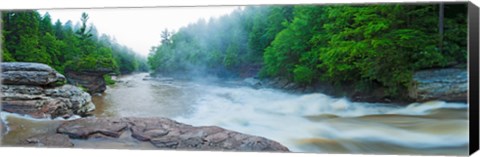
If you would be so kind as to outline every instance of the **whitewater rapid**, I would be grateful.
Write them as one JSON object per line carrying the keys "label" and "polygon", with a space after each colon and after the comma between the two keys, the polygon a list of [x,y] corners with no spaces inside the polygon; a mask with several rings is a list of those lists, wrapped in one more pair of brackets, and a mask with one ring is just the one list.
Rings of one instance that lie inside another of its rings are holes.
{"label": "whitewater rapid", "polygon": [[[196,126],[209,126],[213,125],[240,132],[265,137],[279,142],[295,152],[345,153],[416,154],[464,155],[468,152],[468,105],[464,103],[455,103],[440,101],[433,101],[421,103],[413,103],[407,106],[394,104],[378,103],[366,103],[352,102],[345,98],[335,98],[321,93],[303,94],[294,94],[275,89],[264,88],[258,89],[233,84],[204,81],[185,81],[166,78],[150,80],[143,80],[148,74],[136,74],[119,78],[120,82],[110,88],[101,96],[94,96],[93,100],[97,107],[95,117],[125,117],[129,116],[144,117],[165,117]],[[11,119],[26,118],[2,113],[1,118],[8,124]],[[13,139],[17,137],[9,137],[10,132],[6,137]]]}

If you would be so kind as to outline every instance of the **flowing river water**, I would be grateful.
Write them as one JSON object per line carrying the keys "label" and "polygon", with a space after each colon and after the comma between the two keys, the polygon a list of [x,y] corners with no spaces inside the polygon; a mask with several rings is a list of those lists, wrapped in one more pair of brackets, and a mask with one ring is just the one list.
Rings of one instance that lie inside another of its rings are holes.
{"label": "flowing river water", "polygon": [[[166,78],[151,80],[143,80],[148,74],[143,73],[119,77],[119,83],[111,87],[101,96],[93,96],[93,101],[96,105],[95,117],[124,117],[128,116],[145,117],[167,117],[188,124],[196,126],[214,125],[243,133],[265,137],[276,141],[284,145],[294,152],[335,153],[388,154],[468,155],[468,108],[466,103],[449,103],[441,101],[434,101],[404,105],[373,103],[363,103],[351,102],[344,98],[334,98],[320,93],[306,94],[292,94],[280,90],[264,88],[256,89],[233,82],[212,83],[212,81],[183,81]],[[2,112],[2,118],[9,126],[8,131],[3,137],[2,141],[4,145],[14,145],[15,142],[32,134],[53,131],[59,125],[62,120],[35,120],[30,118]],[[125,144],[92,146],[76,139],[73,143],[77,146],[94,147],[151,149],[151,145],[129,141],[121,141]]]}

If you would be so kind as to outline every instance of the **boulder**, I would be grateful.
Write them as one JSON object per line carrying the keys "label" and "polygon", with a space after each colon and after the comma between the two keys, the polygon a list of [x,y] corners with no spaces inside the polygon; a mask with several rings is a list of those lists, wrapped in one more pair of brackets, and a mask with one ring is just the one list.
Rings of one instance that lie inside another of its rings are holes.
{"label": "boulder", "polygon": [[83,118],[64,122],[57,130],[58,133],[65,134],[72,138],[78,138],[85,139],[99,137],[99,135],[111,138],[118,138],[124,132],[131,131],[131,138],[141,141],[145,141],[149,142],[156,147],[160,149],[198,150],[219,150],[242,151],[276,151],[285,152],[290,151],[286,147],[274,141],[261,137],[244,134],[214,126],[203,126],[197,127],[181,123],[165,118],[148,118],[127,117],[123,118]]}
{"label": "boulder", "polygon": [[25,141],[21,142],[21,144],[26,145],[37,146],[56,147],[73,147],[74,145],[71,141],[69,137],[67,135],[59,134],[39,134],[41,135],[37,135],[27,138]]}
{"label": "boulder", "polygon": [[2,98],[1,108],[4,111],[26,115],[36,118],[45,118],[68,117],[75,115],[73,114],[84,116],[88,114],[96,108],[91,101],[91,96],[87,93],[76,87],[71,85],[62,85],[66,78],[47,65],[38,63],[9,62],[7,63],[2,63],[2,77],[4,77],[1,88]]}
{"label": "boulder", "polygon": [[438,100],[451,101],[460,101],[465,102],[467,101],[468,83],[468,74],[466,69],[452,68],[446,68],[444,69],[434,69],[419,71],[415,73],[413,78],[414,82],[412,86],[409,91],[409,97],[418,101]]}
{"label": "boulder", "polygon": [[90,93],[103,93],[106,89],[106,83],[103,77],[104,75],[109,73],[109,71],[97,71],[99,72],[91,71],[78,72],[72,71],[66,71],[65,73],[67,80],[68,83],[75,85],[80,86],[84,88]]}
{"label": "boulder", "polygon": [[37,86],[17,85],[2,85],[2,110],[5,111],[25,115],[29,115],[35,118],[45,118],[68,117],[76,115],[86,116],[96,108],[91,101],[91,96],[87,93],[72,85],[65,85],[58,87],[54,87],[42,88]]}
{"label": "boulder", "polygon": [[2,84],[15,85],[33,85],[42,86],[49,85],[53,84],[57,82],[65,82],[65,77],[47,65],[39,63],[15,62],[6,62],[1,64],[2,72]]}

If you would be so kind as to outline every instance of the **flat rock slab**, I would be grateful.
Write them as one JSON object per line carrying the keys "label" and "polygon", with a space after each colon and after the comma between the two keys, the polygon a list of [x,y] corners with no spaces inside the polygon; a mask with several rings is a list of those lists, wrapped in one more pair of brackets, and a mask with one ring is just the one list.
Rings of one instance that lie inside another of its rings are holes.
{"label": "flat rock slab", "polygon": [[37,135],[30,137],[21,143],[23,144],[35,146],[57,147],[73,147],[74,145],[71,141],[67,135],[59,134],[39,134],[41,135]]}
{"label": "flat rock slab", "polygon": [[85,139],[95,135],[101,134],[110,137],[119,137],[123,131],[127,128],[128,124],[121,119],[115,118],[110,119],[102,118],[82,118],[84,119],[79,119],[66,122],[61,125],[57,130],[57,132],[63,134],[67,135],[71,138],[79,139]]}
{"label": "flat rock slab", "polygon": [[65,134],[72,138],[94,138],[100,135],[117,138],[125,131],[131,131],[131,137],[140,141],[148,141],[153,145],[160,149],[198,150],[241,151],[272,151],[289,152],[288,148],[274,141],[261,137],[244,134],[214,126],[203,126],[197,127],[181,123],[165,118],[144,118],[128,117],[126,118],[85,118],[64,122],[57,130],[58,133]]}
{"label": "flat rock slab", "polygon": [[52,68],[45,64],[38,63],[18,62],[7,62],[1,63],[2,73],[2,84],[17,85],[35,85],[42,86],[51,84],[57,82],[61,82],[65,81],[65,77],[61,74],[57,72]]}

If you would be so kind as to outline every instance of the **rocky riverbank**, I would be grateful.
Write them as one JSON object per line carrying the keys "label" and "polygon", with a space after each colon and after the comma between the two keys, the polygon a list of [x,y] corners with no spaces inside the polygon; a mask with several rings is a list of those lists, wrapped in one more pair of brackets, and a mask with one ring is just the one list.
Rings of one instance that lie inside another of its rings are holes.
{"label": "rocky riverbank", "polygon": [[362,102],[385,102],[383,103],[397,102],[401,103],[422,102],[432,100],[438,100],[460,102],[467,102],[468,82],[467,70],[464,68],[446,68],[442,69],[432,69],[419,71],[413,74],[413,85],[408,89],[408,93],[402,98],[392,98],[388,97],[385,88],[377,88],[367,92],[355,92],[353,87],[346,86],[342,87],[336,87],[327,83],[319,83],[308,86],[302,86],[283,78],[263,79],[264,80],[251,77],[244,79],[243,83],[254,88],[272,88],[285,90],[294,93],[299,93],[303,94],[308,93],[315,93],[317,92],[339,97],[348,97],[351,101]]}
{"label": "rocky riverbank", "polygon": [[156,148],[161,149],[194,150],[244,151],[267,151],[272,152],[276,151],[283,152],[289,152],[288,148],[274,141],[261,137],[244,134],[214,126],[203,126],[197,127],[181,123],[165,118],[148,118],[126,117],[124,118],[85,118],[63,122],[56,130],[56,132],[45,133],[33,136],[21,141],[20,143],[29,146],[66,147],[75,147],[73,140],[82,140],[87,141],[92,139],[115,143],[120,141],[114,140],[121,137],[126,138],[133,139],[139,142],[148,142]]}
{"label": "rocky riverbank", "polygon": [[[181,123],[165,118],[139,118],[135,117],[113,118],[103,118],[86,117],[73,120],[42,120],[42,124],[35,124],[35,128],[45,124],[48,129],[36,130],[9,140],[9,144],[19,146],[73,147],[95,146],[99,143],[109,143],[113,145],[127,145],[124,140],[133,141],[137,143],[149,143],[153,148],[162,149],[197,150],[242,151],[277,151],[286,152],[290,150],[277,142],[262,137],[249,135],[213,126],[203,126],[197,127]],[[87,116],[95,109],[95,105],[91,102],[91,95],[72,85],[65,84],[66,80],[64,76],[45,64],[11,62],[2,64],[2,110],[8,112],[35,118],[68,118],[74,115]],[[30,129],[31,125],[8,121],[8,115],[2,115],[2,126],[11,126],[8,132],[2,127],[2,136],[6,136],[10,133],[15,134]],[[80,146],[75,146],[80,141]]]}
{"label": "rocky riverbank", "polygon": [[450,68],[448,69],[440,69],[426,70],[417,72],[414,76],[414,83],[412,87],[409,92],[409,96],[414,99],[418,101],[425,101],[438,99],[448,101],[454,101],[467,102],[468,94],[468,74],[466,70],[467,69]]}
{"label": "rocky riverbank", "polygon": [[65,73],[68,83],[75,85],[80,86],[86,89],[86,91],[92,94],[97,93],[103,93],[106,89],[106,82],[103,76],[106,74],[110,73],[113,71],[110,69],[94,69],[96,70],[84,71],[76,71],[66,70]]}
{"label": "rocky riverbank", "polygon": [[2,85],[1,89],[2,97],[2,110],[7,112],[16,113],[23,115],[28,115],[35,118],[51,118],[62,117],[66,118],[75,115],[86,116],[96,108],[91,101],[91,97],[89,94],[74,86],[65,84],[65,77],[47,65],[38,63],[9,62],[11,63],[1,63],[2,71]]}

